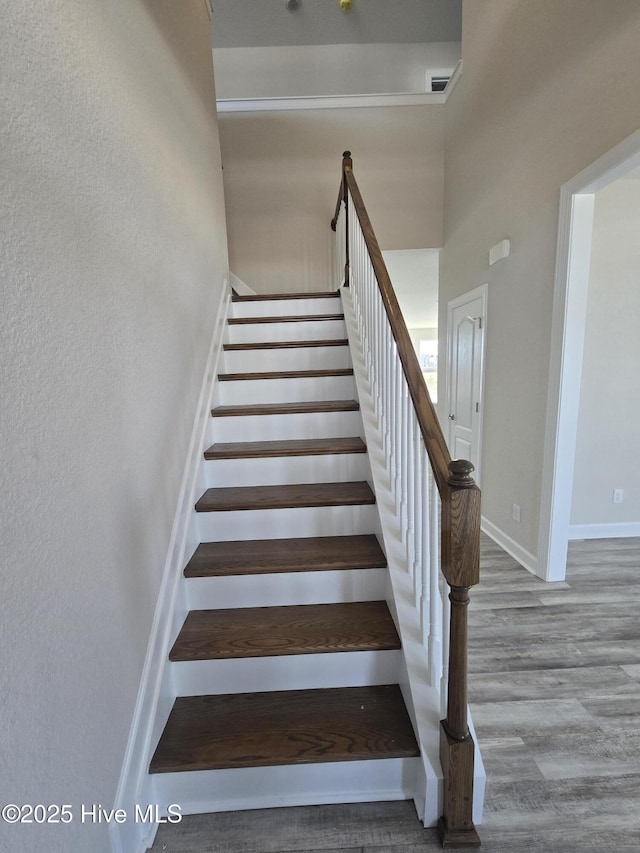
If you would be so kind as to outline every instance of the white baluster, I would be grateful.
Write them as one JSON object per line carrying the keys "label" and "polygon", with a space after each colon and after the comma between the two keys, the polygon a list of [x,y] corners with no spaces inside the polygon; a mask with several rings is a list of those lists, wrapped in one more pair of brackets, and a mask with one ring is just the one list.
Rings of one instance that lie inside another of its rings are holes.
{"label": "white baluster", "polygon": [[386,314],[383,310],[383,396],[381,424],[385,462],[388,467],[390,454],[389,416],[391,403],[391,374],[392,352],[392,338],[391,331],[386,319]]}
{"label": "white baluster", "polygon": [[431,478],[430,525],[430,549],[431,557],[430,561],[429,632],[428,648],[432,686],[439,689],[442,670],[442,600],[440,592],[439,526],[438,521],[439,495],[433,474]]}
{"label": "white baluster", "polygon": [[407,523],[406,552],[408,569],[414,581],[414,591],[415,589],[414,559],[415,539],[415,458],[414,454],[415,448],[414,428],[415,416],[412,401],[407,393],[407,411],[406,442],[407,446],[406,457],[406,501]]}
{"label": "white baluster", "polygon": [[395,433],[394,438],[394,443],[396,447],[395,490],[396,502],[396,511],[400,518],[402,527],[401,501],[402,499],[402,423],[404,388],[401,364],[397,352],[396,354],[395,370],[396,378],[396,398],[394,410]]}
{"label": "white baluster", "polygon": [[367,268],[369,273],[368,278],[368,298],[370,349],[370,374],[372,378],[372,393],[375,380],[375,356],[376,352],[375,329],[374,308],[375,286],[376,279],[374,271],[369,259],[367,259]]}
{"label": "white baluster", "polygon": [[419,609],[420,604],[421,582],[422,526],[423,522],[422,505],[423,488],[422,484],[423,472],[421,457],[422,440],[417,416],[414,415],[413,446],[414,469],[413,500],[414,537],[412,559],[413,559],[414,599],[415,607]]}
{"label": "white baluster", "polygon": [[381,378],[380,363],[382,343],[381,342],[381,333],[379,319],[379,301],[377,289],[377,283],[374,277],[373,286],[373,307],[374,341],[373,381],[372,392],[373,404],[377,426],[380,427],[380,390]]}
{"label": "white baluster", "polygon": [[[431,529],[431,520],[430,505],[431,501],[430,484],[430,465],[424,444],[422,443],[420,451],[420,461],[422,472],[422,544],[420,608],[421,630],[422,643],[428,651],[429,670],[431,674],[431,660],[429,652],[430,604],[430,582],[431,572],[435,570],[431,565],[431,537],[434,533]],[[430,675],[431,684],[434,680]]]}
{"label": "white baluster", "polygon": [[395,342],[393,339],[393,334],[389,325],[385,320],[386,347],[387,353],[385,370],[387,391],[384,403],[384,431],[385,457],[390,477],[392,472],[391,461],[391,457],[393,450],[391,439],[391,416],[393,401],[393,350]]}
{"label": "white baluster", "polygon": [[367,276],[367,316],[368,338],[368,371],[370,378],[373,370],[374,349],[372,308],[373,288],[375,276],[368,257],[362,257],[366,264]]}
{"label": "white baluster", "polygon": [[358,258],[358,266],[361,271],[361,301],[362,323],[362,335],[363,349],[365,364],[368,368],[368,339],[367,316],[367,286],[368,280],[365,268],[363,262],[363,244],[362,235],[359,229]]}
{"label": "white baluster", "polygon": [[450,612],[449,588],[443,576],[442,579],[442,594],[443,624],[442,635],[443,639],[442,646],[442,671],[440,687],[441,715],[446,718],[447,708],[449,669],[450,624]]}
{"label": "white baluster", "polygon": [[389,418],[389,475],[391,491],[395,502],[396,492],[396,480],[395,476],[396,470],[397,432],[396,428],[397,422],[397,409],[396,405],[397,393],[397,382],[396,359],[397,355],[395,341],[391,347],[390,366],[390,399],[388,408]]}
{"label": "white baluster", "polygon": [[360,304],[359,291],[354,273],[356,264],[357,249],[356,228],[356,215],[352,199],[350,193],[348,195],[348,228],[349,250],[349,260],[350,264],[349,273],[349,284],[351,293],[351,297],[357,322],[358,330],[361,330]]}
{"label": "white baluster", "polygon": [[400,490],[401,494],[400,505],[400,514],[401,528],[405,543],[408,538],[408,507],[407,503],[408,495],[408,460],[409,440],[408,433],[409,411],[409,400],[408,391],[405,380],[404,373],[401,371],[402,391],[401,424],[400,435],[400,455],[401,459],[400,472]]}
{"label": "white baluster", "polygon": [[383,422],[384,414],[385,353],[385,323],[384,308],[381,296],[378,289],[377,291],[378,320],[379,338],[379,362],[378,366],[379,380],[377,400],[378,418],[378,422],[382,436],[384,436]]}

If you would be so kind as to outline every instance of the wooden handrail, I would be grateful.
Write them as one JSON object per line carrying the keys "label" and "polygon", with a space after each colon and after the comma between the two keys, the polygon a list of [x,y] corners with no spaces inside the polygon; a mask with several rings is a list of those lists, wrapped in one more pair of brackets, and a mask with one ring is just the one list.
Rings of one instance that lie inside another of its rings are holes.
{"label": "wooden handrail", "polygon": [[449,465],[451,457],[422,373],[419,363],[400,308],[372,225],[351,166],[346,166],[344,174],[362,230],[381,294],[383,303],[396,344],[411,398],[441,498],[449,491]]}
{"label": "wooden handrail", "polygon": [[[444,847],[480,846],[480,840],[473,823],[472,812],[473,801],[474,743],[469,729],[467,716],[467,614],[469,588],[479,582],[480,492],[472,477],[473,465],[465,460],[452,460],[399,305],[372,225],[353,172],[351,152],[346,151],[343,156],[341,184],[334,217],[330,225],[335,232],[343,201],[346,217],[349,211],[348,197],[350,193],[400,360],[419,428],[429,459],[442,504],[441,529],[441,570],[450,588],[451,611],[449,645],[449,670],[446,719],[441,721],[441,758],[444,780],[443,814],[438,824],[439,836]],[[345,285],[349,285],[349,222],[346,218],[346,245]]]}

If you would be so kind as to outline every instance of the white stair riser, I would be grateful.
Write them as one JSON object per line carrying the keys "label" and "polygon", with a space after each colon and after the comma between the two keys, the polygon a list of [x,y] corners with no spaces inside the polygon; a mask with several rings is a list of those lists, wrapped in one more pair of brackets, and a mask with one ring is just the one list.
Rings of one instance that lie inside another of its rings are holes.
{"label": "white stair riser", "polygon": [[388,573],[386,568],[306,572],[277,573],[257,575],[241,575],[221,577],[190,578],[186,581],[188,606],[190,610],[205,609],[228,609],[240,607],[275,606],[381,600],[386,599],[388,587]]}
{"label": "white stair riser", "polygon": [[347,337],[344,320],[315,320],[274,323],[229,324],[227,328],[226,342],[231,343],[276,342],[293,340],[302,341],[308,340],[343,339]]}
{"label": "white stair riser", "polygon": [[355,506],[336,506],[309,508],[296,508],[197,513],[197,521],[201,541],[247,540],[253,539],[308,537],[336,535],[346,535],[370,533],[376,529],[376,505],[357,505]]}
{"label": "white stair riser", "polygon": [[356,481],[366,480],[370,474],[366,453],[295,457],[257,458],[208,461],[204,464],[205,487],[243,486]]}
{"label": "white stair riser", "polygon": [[300,439],[313,438],[346,437],[362,434],[362,426],[359,410],[345,412],[325,412],[302,414],[259,415],[210,418],[207,428],[207,446],[217,441],[221,442]]}
{"label": "white stair riser", "polygon": [[352,367],[348,345],[321,347],[291,347],[272,349],[230,350],[224,351],[221,373],[300,370],[313,369],[315,370]]}
{"label": "white stair riser", "polygon": [[327,297],[325,298],[299,299],[267,300],[242,302],[233,302],[231,308],[232,316],[236,318],[282,316],[293,316],[340,313],[342,312],[341,297]]}
{"label": "white stair riser", "polygon": [[238,692],[264,692],[278,690],[309,689],[391,684],[398,681],[400,650],[386,650],[382,651],[328,653],[218,660],[175,662],[170,664],[173,683],[178,696],[233,693]]}
{"label": "white stair riser", "polygon": [[241,380],[223,381],[219,383],[219,405],[244,405],[270,403],[306,402],[353,399],[355,395],[355,383],[352,375],[342,376],[250,380]]}
{"label": "white stair riser", "polygon": [[146,801],[165,804],[180,803],[183,815],[234,810],[348,802],[370,802],[399,799],[412,799],[419,763],[419,758],[392,759],[296,765],[190,772],[154,774]]}

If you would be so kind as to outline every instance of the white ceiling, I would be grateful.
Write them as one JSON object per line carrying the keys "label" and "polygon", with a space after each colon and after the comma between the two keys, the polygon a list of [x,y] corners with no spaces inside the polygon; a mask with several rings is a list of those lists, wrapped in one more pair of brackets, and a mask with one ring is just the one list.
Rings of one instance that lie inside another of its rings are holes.
{"label": "white ceiling", "polygon": [[299,0],[299,8],[293,13],[287,9],[286,0],[211,0],[212,16],[213,47],[246,47],[321,44],[424,43],[433,42],[459,42],[461,38],[461,0],[353,0],[352,12],[340,11],[338,0]]}

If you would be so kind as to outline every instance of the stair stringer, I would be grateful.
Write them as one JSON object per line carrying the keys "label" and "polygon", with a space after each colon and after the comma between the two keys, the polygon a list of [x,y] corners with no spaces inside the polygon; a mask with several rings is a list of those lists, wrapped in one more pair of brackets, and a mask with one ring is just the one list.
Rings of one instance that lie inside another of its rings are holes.
{"label": "stair stringer", "polygon": [[163,727],[175,697],[171,674],[167,665],[168,653],[187,612],[183,573],[185,559],[197,546],[193,521],[193,507],[202,467],[202,460],[213,397],[231,303],[231,290],[225,278],[212,331],[212,337],[197,407],[161,583],[126,750],[113,808],[122,809],[131,817],[124,823],[109,823],[110,846],[115,853],[143,853],[153,841],[159,824],[133,820],[136,806],[141,806],[144,813],[148,804],[158,804],[149,785],[148,768],[160,721]]}
{"label": "stair stringer", "polygon": [[234,273],[230,271],[229,276],[230,285],[235,292],[242,295],[255,295],[256,291],[247,284]]}
{"label": "stair stringer", "polygon": [[[380,523],[379,539],[387,558],[390,596],[388,603],[401,639],[407,680],[399,682],[421,751],[422,772],[418,774],[414,799],[418,815],[425,826],[435,826],[442,812],[443,796],[443,778],[439,754],[441,707],[440,693],[430,685],[427,653],[421,641],[422,633],[400,523],[390,485],[380,430],[377,423],[361,338],[349,289],[342,289],[342,301],[364,432],[363,437],[367,445],[372,481]],[[474,737],[475,751],[473,819],[476,824],[481,824],[486,777],[470,713],[469,724]]]}

